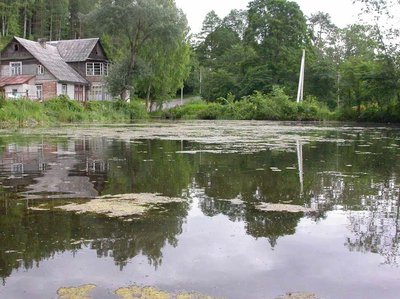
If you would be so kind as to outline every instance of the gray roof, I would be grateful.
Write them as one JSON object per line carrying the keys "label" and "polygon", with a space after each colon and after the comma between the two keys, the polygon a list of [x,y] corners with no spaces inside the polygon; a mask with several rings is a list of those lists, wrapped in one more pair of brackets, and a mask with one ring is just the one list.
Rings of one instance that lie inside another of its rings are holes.
{"label": "gray roof", "polygon": [[79,62],[86,61],[96,45],[99,41],[99,38],[91,38],[87,39],[63,40],[60,41],[48,42],[48,44],[56,46],[59,52],[63,59],[67,62]]}
{"label": "gray roof", "polygon": [[60,81],[73,83],[88,84],[88,81],[85,79],[76,71],[64,61],[59,52],[56,46],[49,44],[43,46],[38,42],[36,42],[16,37],[14,38],[28,51],[52,74]]}

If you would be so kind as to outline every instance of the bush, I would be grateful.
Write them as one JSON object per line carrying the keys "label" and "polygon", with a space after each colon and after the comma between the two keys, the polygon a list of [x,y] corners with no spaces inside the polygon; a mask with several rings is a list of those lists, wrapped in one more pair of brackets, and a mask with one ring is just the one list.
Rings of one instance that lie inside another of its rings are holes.
{"label": "bush", "polygon": [[259,92],[254,93],[253,95],[244,97],[237,101],[232,95],[228,95],[227,98],[218,98],[214,103],[207,103],[203,101],[199,101],[180,107],[174,108],[164,113],[164,117],[182,119],[223,119],[246,120],[316,120],[333,119],[334,116],[327,107],[319,103],[313,98],[307,98],[304,102],[299,104],[289,99],[282,88],[274,87],[271,93],[267,94],[263,94]]}

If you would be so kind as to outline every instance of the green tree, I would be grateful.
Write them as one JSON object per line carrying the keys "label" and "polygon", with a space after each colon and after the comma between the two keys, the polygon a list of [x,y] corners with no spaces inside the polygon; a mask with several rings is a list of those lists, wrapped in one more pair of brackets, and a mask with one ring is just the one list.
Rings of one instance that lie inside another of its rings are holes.
{"label": "green tree", "polygon": [[186,19],[182,12],[178,10],[173,1],[167,0],[120,0],[116,1],[112,0],[102,0],[97,8],[92,13],[89,19],[93,21],[98,20],[102,20],[102,22],[97,22],[100,32],[107,33],[111,36],[116,36],[120,46],[126,49],[125,53],[127,66],[118,70],[124,70],[124,74],[120,74],[124,79],[121,84],[119,95],[123,98],[128,98],[128,89],[131,89],[134,83],[134,72],[139,52],[144,47],[150,43],[155,39],[162,41],[165,45],[177,46],[184,35]]}
{"label": "green tree", "polygon": [[308,40],[306,19],[299,7],[297,3],[284,0],[255,0],[249,3],[249,8],[248,15],[249,25],[245,35],[245,39],[248,45],[251,45],[259,54],[259,65],[266,64],[272,75],[273,80],[273,84],[282,85],[286,86],[294,94],[298,79],[298,68],[301,55],[301,50],[306,47]]}
{"label": "green tree", "polygon": [[197,52],[199,56],[199,60],[202,65],[207,67],[211,67],[215,64],[217,59],[233,46],[238,44],[241,42],[239,37],[237,33],[231,29],[227,27],[223,26],[219,26],[212,32],[207,35],[204,41],[197,48]]}
{"label": "green tree", "polygon": [[158,106],[162,105],[163,101],[170,98],[176,94],[177,89],[183,87],[184,82],[189,75],[190,67],[191,50],[188,44],[184,38],[182,38],[179,44],[174,45],[174,47],[166,47],[161,39],[158,43],[154,41],[141,49],[139,55],[145,65],[145,66],[141,68],[147,70],[140,74],[137,86],[139,90],[137,91],[146,96],[146,106],[149,110],[151,102],[157,102]]}
{"label": "green tree", "polygon": [[227,16],[223,18],[222,23],[223,26],[229,28],[237,33],[240,38],[243,38],[247,27],[248,23],[247,11],[234,9],[230,11],[230,12]]}
{"label": "green tree", "polygon": [[317,97],[320,101],[325,102],[328,106],[332,108],[336,107],[337,103],[339,76],[339,67],[343,56],[343,52],[340,29],[332,23],[330,16],[325,13],[319,12],[312,15],[308,20],[311,38],[311,44],[307,52],[305,84],[305,92]]}
{"label": "green tree", "polygon": [[204,20],[202,24],[202,28],[200,34],[196,37],[201,41],[203,41],[210,33],[214,32],[216,28],[217,28],[221,25],[222,21],[220,17],[218,16],[214,10],[212,10],[206,15]]}

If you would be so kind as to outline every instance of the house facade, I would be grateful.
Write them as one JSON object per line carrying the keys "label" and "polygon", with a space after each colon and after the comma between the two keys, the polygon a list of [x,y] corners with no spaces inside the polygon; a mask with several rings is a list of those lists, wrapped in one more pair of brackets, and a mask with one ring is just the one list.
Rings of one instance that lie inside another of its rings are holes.
{"label": "house facade", "polygon": [[110,100],[111,98],[106,89],[105,78],[108,74],[109,62],[106,54],[98,38],[71,40],[66,40],[51,42],[40,41],[36,42],[20,38],[14,37],[6,47],[1,51],[0,62],[0,92],[8,99],[28,98],[35,100],[46,100],[62,94],[78,101],[99,100]]}

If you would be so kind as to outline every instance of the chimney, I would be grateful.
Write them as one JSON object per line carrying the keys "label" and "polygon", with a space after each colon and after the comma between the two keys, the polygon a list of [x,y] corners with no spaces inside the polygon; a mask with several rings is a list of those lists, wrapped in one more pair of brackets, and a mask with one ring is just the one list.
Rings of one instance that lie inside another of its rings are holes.
{"label": "chimney", "polygon": [[43,48],[47,48],[46,47],[47,42],[45,38],[40,38],[39,37],[38,42]]}

